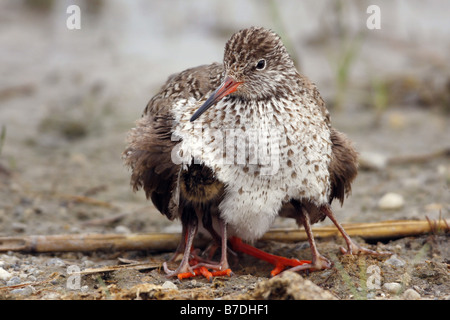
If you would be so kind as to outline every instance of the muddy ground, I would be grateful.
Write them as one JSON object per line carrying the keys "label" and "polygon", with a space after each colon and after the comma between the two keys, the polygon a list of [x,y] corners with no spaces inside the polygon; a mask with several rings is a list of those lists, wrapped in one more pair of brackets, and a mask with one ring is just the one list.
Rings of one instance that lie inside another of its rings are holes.
{"label": "muddy ground", "polygon": [[[82,30],[67,30],[65,2],[34,6],[32,2],[2,1],[0,13],[1,70],[0,94],[0,237],[58,234],[180,232],[179,222],[169,222],[139,193],[134,194],[129,188],[129,173],[120,162],[127,132],[139,117],[146,103],[169,74],[200,64],[220,60],[224,43],[230,34],[242,27],[254,24],[277,28],[270,12],[249,2],[249,16],[228,20],[223,15],[239,15],[237,7],[216,8],[214,21],[194,19],[206,15],[200,1],[195,7],[173,8],[163,4],[136,1],[133,5],[119,1],[97,2],[99,7],[82,7]],[[419,2],[412,2],[406,16],[401,15],[399,7],[385,16],[383,28],[375,35],[366,31],[357,46],[347,81],[335,69],[342,42],[349,39],[332,30],[338,13],[319,3],[307,5],[312,19],[328,13],[332,18],[330,25],[312,26],[304,19],[295,19],[291,4],[279,10],[291,20],[284,28],[303,72],[317,83],[330,109],[334,126],[349,135],[362,155],[362,166],[352,193],[341,208],[336,202],[333,207],[342,223],[371,222],[401,219],[450,219],[450,163],[449,156],[438,152],[450,148],[450,72],[448,64],[449,28],[445,11],[436,6],[422,10]],[[171,252],[135,251],[28,253],[11,251],[0,253],[0,299],[7,299],[397,299],[450,299],[449,258],[449,235],[445,230],[435,230],[429,234],[414,237],[372,240],[364,245],[374,249],[393,252],[393,257],[342,256],[339,251],[343,239],[317,239],[319,251],[334,263],[332,269],[300,275],[287,273],[280,277],[269,279],[270,265],[245,256],[233,260],[233,277],[216,277],[211,283],[202,278],[181,281],[165,278],[158,266],[171,257]],[[311,258],[307,242],[296,243],[260,242],[256,246],[272,253],[303,259]],[[124,262],[151,262],[153,267],[142,270],[127,268],[111,272],[99,272],[73,277],[72,271],[120,264]],[[418,11],[422,14],[422,28],[411,38],[415,26],[401,23],[400,16],[413,18]],[[379,203],[386,193],[395,193],[401,200],[390,209]],[[347,8],[364,19],[363,27],[357,25],[356,30],[365,29],[365,9],[354,3]],[[273,227],[294,227],[294,221],[279,219]],[[319,225],[331,225],[328,220]],[[364,239],[356,238],[363,245]]]}

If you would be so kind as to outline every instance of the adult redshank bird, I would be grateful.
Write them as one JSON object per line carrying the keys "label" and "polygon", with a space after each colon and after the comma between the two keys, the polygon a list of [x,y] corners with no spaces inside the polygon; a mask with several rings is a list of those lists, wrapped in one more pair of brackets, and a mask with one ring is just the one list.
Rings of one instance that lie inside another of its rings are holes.
{"label": "adult redshank bird", "polygon": [[[272,276],[287,268],[294,271],[310,269],[320,270],[332,267],[330,261],[319,253],[312,234],[311,225],[328,217],[337,227],[346,241],[347,249],[341,248],[343,254],[384,254],[361,247],[352,240],[335,218],[330,205],[334,198],[343,202],[357,173],[357,153],[346,136],[331,127],[329,114],[316,86],[297,71],[292,60],[278,35],[270,30],[259,27],[251,27],[235,33],[226,43],[223,64],[214,63],[189,69],[170,77],[162,88],[148,103],[141,118],[129,134],[129,144],[124,153],[125,162],[132,170],[131,183],[135,190],[142,188],[158,210],[170,219],[180,218],[183,228],[181,241],[173,260],[182,253],[183,257],[177,270],[171,270],[164,264],[166,275],[182,278],[201,272],[208,276],[230,272],[227,257],[227,239],[231,240],[232,249],[254,255],[275,265]],[[246,244],[260,238],[270,227],[277,216],[293,218],[306,229],[312,254],[311,262],[271,255]],[[219,263],[201,259],[192,248],[193,240],[200,227],[212,235],[216,249],[221,246],[221,258]]]}

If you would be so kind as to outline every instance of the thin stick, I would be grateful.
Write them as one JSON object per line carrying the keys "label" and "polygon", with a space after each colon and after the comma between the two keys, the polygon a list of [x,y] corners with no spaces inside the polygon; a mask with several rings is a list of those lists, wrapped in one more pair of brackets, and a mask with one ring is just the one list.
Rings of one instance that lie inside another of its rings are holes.
{"label": "thin stick", "polygon": [[55,272],[50,275],[50,277],[46,280],[34,282],[28,282],[15,285],[7,286],[0,287],[0,291],[4,290],[8,290],[20,288],[28,286],[36,286],[44,284],[52,281],[55,280],[60,277],[60,274],[56,272]]}
{"label": "thin stick", "polygon": [[125,251],[130,250],[155,250],[159,251],[170,250],[174,250],[177,246],[180,239],[180,235],[175,233],[156,233],[152,234],[131,234],[127,235],[117,234],[83,234],[51,235],[46,236],[42,235],[35,235],[20,237],[4,237],[0,238],[0,252],[11,251],[34,252],[67,252],[105,250],[121,250]]}
{"label": "thin stick", "polygon": [[74,273],[83,274],[83,275],[96,273],[103,272],[111,272],[126,269],[143,270],[159,268],[162,266],[162,262],[146,262],[144,263],[138,263],[121,265],[103,266],[105,267],[89,268],[85,269],[82,271],[78,272],[74,272]]}
{"label": "thin stick", "polygon": [[85,196],[73,195],[60,194],[56,194],[55,196],[63,199],[70,202],[80,203],[84,203],[89,205],[98,206],[109,208],[115,207],[114,206],[114,205],[108,202],[102,201],[89,197]]}
{"label": "thin stick", "polygon": [[[150,233],[146,234],[86,234],[64,235],[51,235],[47,236],[39,235],[19,237],[0,237],[0,252],[12,251],[31,252],[67,252],[105,250],[117,251],[138,250],[171,251],[176,249],[180,240],[180,234],[174,233]],[[415,236],[435,232],[435,230],[448,230],[449,220],[439,219],[435,224],[431,224],[426,220],[406,220],[388,221],[373,223],[359,223],[342,225],[350,237],[358,236],[364,239],[375,239],[398,238],[408,236]],[[266,233],[261,240],[269,240],[283,242],[295,242],[308,240],[304,230],[296,229],[275,229]],[[316,238],[336,237],[341,235],[334,226],[313,228],[313,232]],[[208,239],[197,239],[194,246],[201,247],[208,243]]]}
{"label": "thin stick", "polygon": [[449,157],[450,155],[450,147],[447,147],[432,153],[427,154],[415,155],[399,156],[388,159],[388,164],[391,165],[414,164],[412,163],[424,163],[440,157]]}
{"label": "thin stick", "polygon": [[[444,230],[448,230],[447,226],[448,221],[443,219],[441,220],[435,221],[436,225],[432,226],[428,220],[404,220],[386,221],[374,223],[366,223],[344,224],[342,225],[350,237],[358,236],[366,240],[375,239],[397,238],[409,236],[414,236],[433,232],[433,229]],[[276,229],[270,231],[263,236],[261,240],[270,240],[284,242],[294,242],[308,240],[304,230],[292,229]],[[315,238],[321,238],[341,236],[338,230],[333,226],[329,227],[319,227],[313,228],[313,231]]]}

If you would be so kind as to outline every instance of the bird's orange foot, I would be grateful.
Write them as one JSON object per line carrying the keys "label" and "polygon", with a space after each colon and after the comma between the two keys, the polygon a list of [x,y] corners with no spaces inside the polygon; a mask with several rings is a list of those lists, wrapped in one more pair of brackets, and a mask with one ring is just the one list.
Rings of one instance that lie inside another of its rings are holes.
{"label": "bird's orange foot", "polygon": [[297,267],[304,265],[308,265],[310,266],[302,269],[305,270],[311,267],[311,261],[307,260],[290,259],[280,256],[273,255],[265,252],[250,245],[246,244],[239,238],[235,237],[231,237],[230,242],[233,250],[241,252],[252,256],[259,259],[268,262],[276,267],[269,273],[272,277],[277,275],[287,268]]}
{"label": "bird's orange foot", "polygon": [[213,277],[222,276],[232,276],[233,273],[232,273],[231,269],[221,270],[211,272],[205,267],[202,266],[193,270],[193,273],[188,272],[186,273],[181,273],[177,275],[178,279],[181,280],[201,275],[205,277],[208,281],[212,281]]}
{"label": "bird's orange foot", "polygon": [[[207,267],[202,265],[196,266],[198,265],[197,260],[193,259],[189,263],[193,265],[192,270],[192,272],[186,272],[178,273],[177,277],[180,280],[189,278],[201,275],[207,279],[208,281],[212,281],[213,277],[220,276],[231,276],[233,275],[232,270],[228,268],[223,270],[209,271]],[[221,267],[220,265],[214,266],[211,265],[210,268],[216,268],[220,269]]]}

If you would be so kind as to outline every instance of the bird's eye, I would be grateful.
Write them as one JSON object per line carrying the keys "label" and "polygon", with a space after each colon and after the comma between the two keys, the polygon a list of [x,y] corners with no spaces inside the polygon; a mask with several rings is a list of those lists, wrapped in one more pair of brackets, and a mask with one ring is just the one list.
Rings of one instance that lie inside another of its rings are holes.
{"label": "bird's eye", "polygon": [[263,59],[261,59],[261,61],[260,59],[256,65],[256,69],[261,70],[263,70],[264,69],[266,65],[266,61]]}

